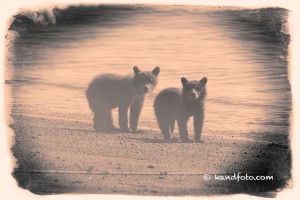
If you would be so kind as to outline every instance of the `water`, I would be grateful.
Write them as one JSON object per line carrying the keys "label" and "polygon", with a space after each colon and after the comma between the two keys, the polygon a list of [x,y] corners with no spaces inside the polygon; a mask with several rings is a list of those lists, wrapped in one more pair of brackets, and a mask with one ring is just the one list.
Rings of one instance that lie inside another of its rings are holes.
{"label": "water", "polygon": [[204,76],[208,77],[206,109],[206,118],[204,130],[204,134],[211,132],[246,132],[257,132],[288,133],[291,98],[285,55],[272,36],[263,33],[264,27],[258,27],[239,20],[234,11],[218,11],[212,10],[208,7],[145,7],[99,7],[76,10],[73,14],[71,9],[63,11],[57,17],[57,25],[37,28],[15,41],[15,50],[10,69],[14,72],[10,78],[12,83],[13,113],[92,122],[92,116],[85,97],[85,89],[93,77],[101,73],[111,73],[126,74],[133,73],[132,68],[135,64],[143,70],[152,70],[156,65],[161,67],[158,86],[148,97],[145,103],[140,120],[139,127],[146,128],[158,129],[153,112],[152,103],[156,94],[165,87],[181,87],[180,78],[184,76],[189,79],[195,79],[199,80]]}

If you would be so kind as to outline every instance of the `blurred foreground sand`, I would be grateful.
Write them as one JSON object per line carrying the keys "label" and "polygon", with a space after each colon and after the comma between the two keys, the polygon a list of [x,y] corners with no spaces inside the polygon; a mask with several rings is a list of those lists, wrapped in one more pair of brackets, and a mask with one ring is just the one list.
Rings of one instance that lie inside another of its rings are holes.
{"label": "blurred foreground sand", "polygon": [[[19,165],[14,174],[17,178],[21,187],[28,189],[34,193],[94,193],[148,195],[200,195],[234,193],[254,193],[268,191],[283,187],[290,176],[290,155],[287,136],[251,133],[247,134],[215,133],[203,133],[204,144],[191,143],[165,142],[158,130],[141,130],[141,133],[134,134],[130,133],[95,133],[91,123],[86,122],[17,115],[13,115],[15,122],[12,127],[15,132],[15,143],[12,148],[14,155],[18,160]],[[239,172],[260,175],[274,175],[274,181],[226,181],[214,180],[214,174],[231,174]],[[211,174],[212,179],[207,181],[203,179],[203,174]]]}

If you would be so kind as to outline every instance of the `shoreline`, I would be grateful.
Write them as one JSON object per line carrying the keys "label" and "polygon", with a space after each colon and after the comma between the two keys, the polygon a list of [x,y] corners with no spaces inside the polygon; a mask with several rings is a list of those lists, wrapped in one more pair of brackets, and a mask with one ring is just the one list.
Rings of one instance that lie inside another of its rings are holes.
{"label": "shoreline", "polygon": [[[14,122],[11,126],[15,134],[15,143],[12,147],[12,151],[19,165],[14,172],[20,186],[38,194],[61,193],[91,193],[114,194],[143,195],[208,195],[229,193],[246,193],[274,191],[287,185],[290,178],[290,151],[288,141],[288,135],[279,135],[237,134],[220,135],[215,133],[203,133],[204,144],[192,143],[165,142],[158,130],[148,129],[139,134],[127,133],[95,133],[90,122],[86,122],[17,115],[13,115]],[[206,182],[203,178],[203,174],[233,174],[236,173],[262,175],[273,175],[275,180],[267,183],[259,181],[245,182],[211,180]]]}

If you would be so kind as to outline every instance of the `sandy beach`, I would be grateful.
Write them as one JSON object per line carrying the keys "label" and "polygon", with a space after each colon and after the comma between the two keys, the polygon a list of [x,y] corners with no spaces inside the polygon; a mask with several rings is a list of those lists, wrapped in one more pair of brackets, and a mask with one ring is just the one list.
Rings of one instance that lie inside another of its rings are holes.
{"label": "sandy beach", "polygon": [[[57,193],[92,193],[115,194],[146,195],[203,195],[231,193],[255,193],[277,191],[288,184],[290,176],[290,155],[287,139],[284,135],[273,135],[252,133],[239,135],[227,133],[221,134],[210,132],[204,133],[203,138],[205,142],[201,144],[193,143],[165,142],[158,130],[146,129],[135,134],[129,133],[96,133],[92,128],[92,124],[87,122],[46,118],[31,116],[13,115],[15,122],[12,127],[16,134],[13,149],[14,155],[18,160],[19,166],[13,174],[20,180],[20,186],[36,193],[42,194]],[[274,175],[274,181],[255,181],[215,180],[215,175],[232,175],[239,172],[243,174],[254,175]],[[204,180],[203,174],[211,174],[211,180]]]}

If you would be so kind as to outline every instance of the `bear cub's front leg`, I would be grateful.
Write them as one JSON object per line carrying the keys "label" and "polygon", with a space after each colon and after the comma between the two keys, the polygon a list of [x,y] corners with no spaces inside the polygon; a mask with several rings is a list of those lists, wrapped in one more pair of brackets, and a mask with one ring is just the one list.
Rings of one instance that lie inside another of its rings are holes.
{"label": "bear cub's front leg", "polygon": [[142,108],[145,97],[143,96],[141,97],[139,97],[134,100],[130,108],[130,129],[134,132],[136,132],[138,123]]}
{"label": "bear cub's front leg", "polygon": [[195,116],[194,117],[194,130],[195,134],[194,136],[195,142],[200,143],[205,143],[203,142],[205,141],[201,140],[201,136],[203,124],[204,119],[203,110],[202,112]]}
{"label": "bear cub's front leg", "polygon": [[119,114],[119,122],[120,130],[123,132],[129,132],[133,131],[128,127],[128,110],[129,106],[121,106],[118,108]]}

